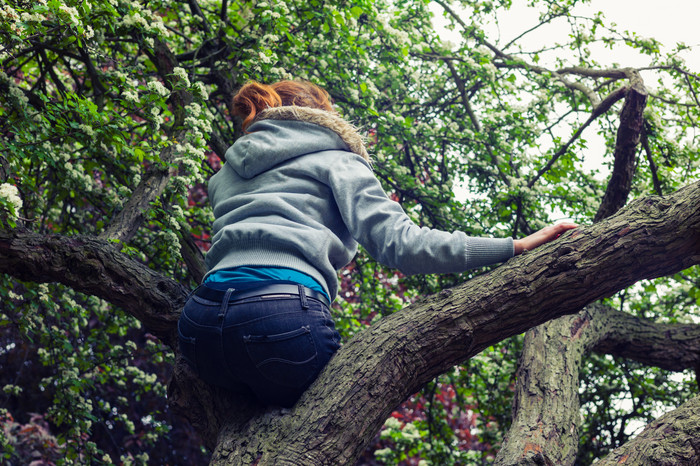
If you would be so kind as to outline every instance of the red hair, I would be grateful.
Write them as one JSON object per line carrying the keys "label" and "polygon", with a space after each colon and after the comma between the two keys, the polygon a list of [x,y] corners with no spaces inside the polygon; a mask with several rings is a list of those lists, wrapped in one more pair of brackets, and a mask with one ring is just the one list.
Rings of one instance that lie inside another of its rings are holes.
{"label": "red hair", "polygon": [[244,132],[259,113],[268,108],[291,105],[314,108],[329,111],[333,111],[331,98],[325,90],[307,81],[292,81],[286,80],[269,85],[253,82],[246,83],[233,98],[233,114],[243,118],[243,128]]}

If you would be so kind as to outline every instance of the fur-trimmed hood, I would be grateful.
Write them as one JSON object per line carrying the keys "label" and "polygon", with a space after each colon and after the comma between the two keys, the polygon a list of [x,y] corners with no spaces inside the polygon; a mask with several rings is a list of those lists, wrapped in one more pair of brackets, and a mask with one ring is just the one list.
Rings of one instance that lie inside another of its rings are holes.
{"label": "fur-trimmed hood", "polygon": [[247,134],[236,141],[226,154],[226,159],[241,177],[251,178],[287,160],[306,154],[328,150],[339,150],[353,152],[361,156],[369,163],[369,157],[362,138],[355,127],[337,115],[323,110],[293,106],[285,106],[266,109],[260,114],[249,128]]}

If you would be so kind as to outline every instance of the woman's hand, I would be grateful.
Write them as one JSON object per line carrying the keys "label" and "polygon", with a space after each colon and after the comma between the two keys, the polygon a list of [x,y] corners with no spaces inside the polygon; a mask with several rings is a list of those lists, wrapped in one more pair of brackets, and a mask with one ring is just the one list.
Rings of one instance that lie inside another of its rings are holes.
{"label": "woman's hand", "polygon": [[559,237],[563,233],[578,226],[577,224],[569,222],[563,222],[557,224],[548,226],[524,238],[514,240],[514,254],[518,255],[527,250],[531,250],[541,245],[551,241]]}

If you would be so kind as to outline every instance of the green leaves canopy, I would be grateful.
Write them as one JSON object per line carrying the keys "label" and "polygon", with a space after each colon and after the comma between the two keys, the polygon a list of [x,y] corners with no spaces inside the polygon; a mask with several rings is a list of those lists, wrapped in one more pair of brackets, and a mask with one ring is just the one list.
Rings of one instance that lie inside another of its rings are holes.
{"label": "green leaves canopy", "polygon": [[[614,152],[622,86],[627,86],[636,72],[623,66],[602,66],[591,53],[597,43],[645,56],[648,64],[640,73],[650,91],[631,196],[665,193],[700,177],[698,138],[700,77],[680,60],[684,45],[666,54],[656,41],[612,30],[602,15],[578,16],[578,2],[530,2],[540,21],[504,37],[491,37],[491,27],[511,2],[428,2],[420,0],[247,2],[243,1],[8,0],[0,10],[0,159],[2,227],[72,235],[94,235],[116,242],[124,253],[191,288],[201,276],[194,245],[206,251],[211,213],[206,203],[205,180],[219,167],[226,149],[241,133],[239,122],[230,117],[230,101],[237,88],[248,80],[310,79],[329,90],[342,114],[366,131],[377,176],[418,224],[449,230],[459,229],[473,235],[520,236],[562,217],[589,222],[599,206]],[[4,299],[0,320],[7,343],[23,341],[29,358],[42,368],[43,378],[7,379],[7,399],[19,400],[38,389],[50,394],[42,406],[70,460],[86,455],[106,462],[138,457],[140,449],[126,444],[128,434],[141,435],[147,445],[168,429],[128,406],[150,392],[162,397],[163,385],[153,377],[165,350],[146,337],[137,321],[105,302],[58,285],[40,285],[4,276],[0,292]],[[419,295],[458,283],[472,275],[402,277],[361,255],[342,275],[346,291],[334,311],[346,339],[373,318],[395,311]],[[463,407],[477,400],[485,421],[478,425],[488,457],[499,440],[510,411],[501,405],[512,375],[493,368],[513,366],[514,352],[495,349],[483,360],[471,361],[482,377],[459,372],[449,378]],[[626,311],[657,320],[690,320],[698,317],[698,270],[634,287],[611,301]],[[620,407],[598,408],[593,395],[586,408],[591,419],[586,435],[600,438],[603,418]],[[679,386],[653,369],[625,366],[629,379]],[[569,32],[545,44],[526,41],[531,33],[561,23],[570,25]],[[118,448],[102,443],[92,421],[106,422],[121,431]],[[419,448],[412,453],[445,465],[451,448]],[[637,402],[631,415],[643,418],[654,399],[629,392]],[[456,35],[449,43],[435,30],[436,20]],[[607,438],[627,435],[622,427],[609,423]],[[605,360],[592,360],[591,373],[597,374]],[[7,442],[4,453],[11,459],[14,447]],[[484,396],[496,386],[499,396]],[[165,411],[162,404],[148,412]]]}

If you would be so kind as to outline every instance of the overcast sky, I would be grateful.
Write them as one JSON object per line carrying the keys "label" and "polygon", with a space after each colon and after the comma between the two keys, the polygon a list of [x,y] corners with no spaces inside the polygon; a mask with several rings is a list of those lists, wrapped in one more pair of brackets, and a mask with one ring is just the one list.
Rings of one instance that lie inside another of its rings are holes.
{"label": "overcast sky", "polygon": [[[683,52],[683,57],[691,69],[700,73],[700,11],[700,0],[666,0],[662,2],[655,0],[592,0],[589,5],[577,7],[573,13],[587,16],[596,11],[603,11],[607,24],[613,22],[617,24],[620,31],[633,31],[643,37],[654,37],[671,49],[679,42],[696,46],[695,50]],[[524,6],[524,0],[514,0],[512,10],[499,19],[499,30],[502,39],[508,40],[537,23],[538,15],[537,10]],[[555,26],[532,34],[531,39],[535,41],[547,41],[561,37],[566,37],[567,32],[566,25],[562,24],[560,28]],[[632,55],[625,55],[617,51],[610,58],[624,66],[636,66],[644,64]]]}

